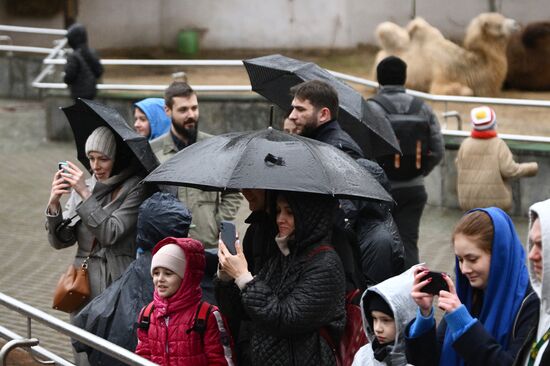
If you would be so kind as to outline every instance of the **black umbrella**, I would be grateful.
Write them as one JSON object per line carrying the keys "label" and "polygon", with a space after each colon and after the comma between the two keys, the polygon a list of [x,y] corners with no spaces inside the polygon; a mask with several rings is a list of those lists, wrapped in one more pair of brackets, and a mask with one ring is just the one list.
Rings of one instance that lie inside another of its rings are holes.
{"label": "black umbrella", "polygon": [[78,159],[86,168],[90,169],[90,164],[85,152],[85,144],[87,139],[96,128],[103,126],[110,128],[114,133],[118,141],[118,148],[121,148],[125,144],[136,157],[143,167],[149,172],[153,171],[159,164],[147,140],[147,138],[138,134],[129,126],[121,115],[114,109],[105,105],[92,101],[78,98],[74,105],[60,109],[62,109],[68,120],[74,135]]}
{"label": "black umbrella", "polygon": [[392,201],[391,197],[369,172],[364,169],[345,153],[328,144],[300,136],[288,134],[269,128],[261,131],[230,133],[200,141],[182,150],[151,173],[144,180],[148,182],[173,185],[182,185],[213,190],[255,188],[327,194],[342,197],[368,198],[386,201]]}
{"label": "black umbrella", "polygon": [[338,94],[340,107],[338,120],[342,128],[351,135],[368,157],[375,157],[389,154],[400,153],[399,144],[388,119],[382,118],[370,113],[368,105],[360,93],[316,64],[302,61],[276,54],[242,61],[248,73],[253,90],[260,94],[286,111],[290,109],[292,100],[289,91],[291,87],[305,81],[314,80],[323,80],[335,88]]}

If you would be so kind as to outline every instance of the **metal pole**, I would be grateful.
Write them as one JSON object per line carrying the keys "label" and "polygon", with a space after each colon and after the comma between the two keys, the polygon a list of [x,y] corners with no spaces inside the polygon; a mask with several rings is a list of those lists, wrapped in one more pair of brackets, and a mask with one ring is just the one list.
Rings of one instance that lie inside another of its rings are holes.
{"label": "metal pole", "polygon": [[38,345],[39,341],[35,337],[30,339],[12,340],[8,342],[1,348],[0,353],[0,362],[3,366],[7,365],[7,357],[10,352],[16,348],[21,347],[30,347]]}

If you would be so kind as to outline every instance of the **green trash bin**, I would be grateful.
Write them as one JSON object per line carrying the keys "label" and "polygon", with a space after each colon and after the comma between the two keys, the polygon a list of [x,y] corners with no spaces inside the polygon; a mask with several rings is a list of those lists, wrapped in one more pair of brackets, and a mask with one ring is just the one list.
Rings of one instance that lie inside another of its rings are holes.
{"label": "green trash bin", "polygon": [[192,56],[196,55],[199,49],[199,33],[197,30],[187,29],[183,29],[178,34],[178,51],[182,54],[186,56]]}

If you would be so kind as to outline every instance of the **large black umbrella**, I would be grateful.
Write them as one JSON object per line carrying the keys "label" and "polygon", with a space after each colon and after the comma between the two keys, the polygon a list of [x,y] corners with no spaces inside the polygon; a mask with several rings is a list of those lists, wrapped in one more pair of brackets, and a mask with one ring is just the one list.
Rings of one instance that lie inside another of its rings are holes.
{"label": "large black umbrella", "polygon": [[375,157],[389,154],[400,153],[399,144],[388,119],[371,113],[365,100],[360,93],[319,66],[310,62],[305,62],[277,54],[242,61],[248,73],[253,90],[285,110],[290,110],[292,99],[289,91],[291,87],[305,81],[314,80],[323,80],[335,88],[338,94],[340,107],[338,120],[342,128],[351,135],[368,157]]}
{"label": "large black umbrella", "polygon": [[110,128],[114,133],[118,141],[118,148],[124,148],[125,144],[135,156],[144,168],[149,172],[153,171],[159,164],[147,140],[147,138],[138,134],[128,125],[124,119],[114,108],[89,100],[85,100],[79,98],[74,105],[60,109],[62,109],[68,120],[74,135],[77,152],[77,158],[86,168],[90,168],[89,160],[85,152],[85,144],[87,139],[96,128],[103,126]]}
{"label": "large black umbrella", "polygon": [[260,131],[229,133],[200,141],[182,150],[146,177],[143,181],[162,184],[181,185],[213,190],[255,188],[327,194],[342,197],[367,198],[388,201],[392,201],[391,197],[369,172],[364,169],[345,153],[328,144],[300,136],[288,134],[269,128]]}

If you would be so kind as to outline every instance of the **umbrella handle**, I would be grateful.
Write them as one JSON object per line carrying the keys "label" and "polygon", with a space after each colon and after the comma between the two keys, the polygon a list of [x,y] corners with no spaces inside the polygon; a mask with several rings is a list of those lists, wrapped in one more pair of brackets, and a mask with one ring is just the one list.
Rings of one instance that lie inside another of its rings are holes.
{"label": "umbrella handle", "polygon": [[270,108],[269,125],[269,127],[273,127],[274,111],[274,105],[271,105]]}

